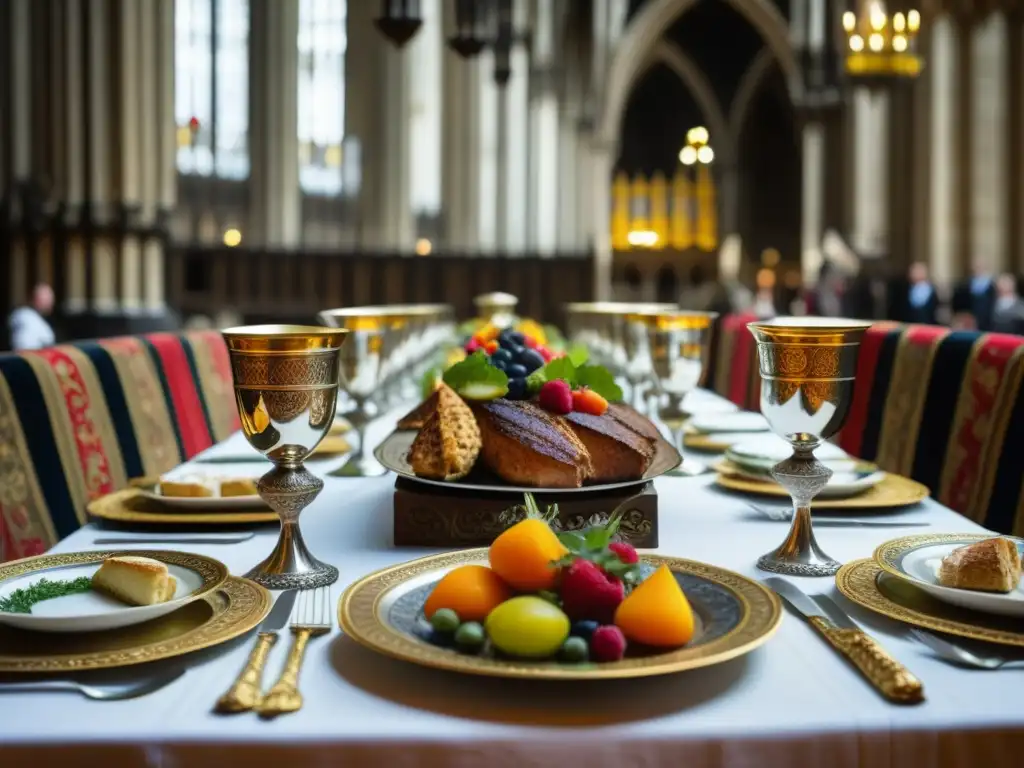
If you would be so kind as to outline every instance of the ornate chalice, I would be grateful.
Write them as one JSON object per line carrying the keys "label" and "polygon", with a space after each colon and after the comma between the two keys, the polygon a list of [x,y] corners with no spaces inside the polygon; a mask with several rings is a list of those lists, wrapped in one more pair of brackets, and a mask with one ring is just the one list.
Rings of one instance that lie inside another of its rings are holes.
{"label": "ornate chalice", "polygon": [[268,589],[309,589],[334,583],[338,577],[338,568],[318,561],[305,546],[299,526],[299,514],[323,490],[323,481],[309,472],[302,464],[328,432],[335,415],[339,377],[339,353],[348,332],[342,329],[294,325],[265,325],[232,328],[223,331],[231,361],[237,405],[244,433],[249,443],[276,465],[259,479],[257,489],[261,498],[281,516],[280,539],[271,555],[245,575]]}
{"label": "ornate chalice", "polygon": [[841,564],[824,553],[816,542],[812,528],[811,501],[827,484],[833,472],[814,456],[815,449],[843,426],[852,401],[860,342],[870,323],[846,319],[807,317],[781,317],[769,321],[750,323],[748,327],[756,339],[761,377],[761,409],[773,431],[791,444],[794,454],[771,468],[772,477],[790,493],[794,509],[793,521],[786,539],[778,549],[759,558],[757,564],[762,570],[789,575],[817,577],[835,575]]}

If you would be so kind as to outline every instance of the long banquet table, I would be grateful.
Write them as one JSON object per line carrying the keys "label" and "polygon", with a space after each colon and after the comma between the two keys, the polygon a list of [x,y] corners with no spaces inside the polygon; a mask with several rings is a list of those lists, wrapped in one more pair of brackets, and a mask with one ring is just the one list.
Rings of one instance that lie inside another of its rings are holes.
{"label": "long banquet table", "polygon": [[[73,694],[0,694],[0,766],[84,765],[181,767],[266,766],[535,766],[543,765],[724,767],[819,766],[833,768],[1019,765],[1024,748],[1024,671],[988,672],[953,668],[910,639],[901,625],[857,608],[836,593],[831,579],[803,579],[796,582],[810,593],[829,593],[924,682],[927,702],[910,708],[886,703],[804,622],[787,612],[775,637],[753,653],[723,665],[660,678],[586,683],[551,683],[477,678],[434,671],[380,657],[354,644],[335,627],[329,636],[312,641],[300,679],[306,705],[299,713],[264,722],[251,713],[226,717],[213,714],[210,708],[239,671],[252,645],[252,636],[186,659],[190,670],[173,684],[144,698],[120,702],[93,702]],[[661,541],[657,552],[708,561],[756,578],[755,558],[782,541],[786,524],[756,518],[741,499],[715,491],[711,476],[659,478]],[[347,584],[373,570],[430,552],[392,547],[390,505],[394,477],[325,478],[325,491],[303,515],[303,531],[315,554],[338,567],[341,575],[331,594],[335,602]],[[929,522],[930,528],[820,528],[817,537],[829,553],[843,561],[869,556],[876,544],[905,533],[975,531],[981,528],[930,500],[918,508],[890,515],[893,519]],[[242,574],[271,550],[277,531],[268,526],[242,544],[180,546],[222,559],[234,574]],[[57,552],[90,549],[100,530],[91,524],[59,544]],[[260,475],[267,465],[252,462],[217,466],[218,475]],[[286,643],[279,643],[268,665],[264,682],[269,685],[284,662]],[[209,453],[237,453],[245,444],[239,433]],[[389,426],[383,420],[375,429],[380,437]],[[115,673],[130,680],[131,670]]]}

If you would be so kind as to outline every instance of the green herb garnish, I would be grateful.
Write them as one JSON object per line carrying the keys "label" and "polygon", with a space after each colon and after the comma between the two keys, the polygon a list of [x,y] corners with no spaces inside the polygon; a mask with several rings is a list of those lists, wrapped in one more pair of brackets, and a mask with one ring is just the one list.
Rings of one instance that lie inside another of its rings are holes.
{"label": "green herb garnish", "polygon": [[464,360],[448,368],[443,375],[444,382],[464,398],[471,400],[491,400],[505,395],[508,391],[508,378],[506,373],[492,365],[484,352],[478,351],[469,356]]}
{"label": "green herb garnish", "polygon": [[574,389],[586,387],[596,392],[610,402],[620,402],[623,398],[622,390],[616,383],[611,373],[604,366],[575,363],[570,354],[553,360],[530,375],[526,381],[530,392],[538,391],[545,382],[560,379],[564,380]]}
{"label": "green herb garnish", "polygon": [[16,589],[4,598],[0,598],[0,612],[30,614],[33,605],[42,601],[74,594],[88,592],[91,588],[91,579],[87,576],[68,581],[53,581],[43,578],[29,587]]}

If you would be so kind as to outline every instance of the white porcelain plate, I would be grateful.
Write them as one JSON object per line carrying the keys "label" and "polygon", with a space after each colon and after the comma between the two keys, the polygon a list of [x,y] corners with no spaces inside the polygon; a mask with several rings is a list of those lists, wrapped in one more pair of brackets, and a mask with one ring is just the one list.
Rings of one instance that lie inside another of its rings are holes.
{"label": "white porcelain plate", "polygon": [[[1024,581],[1013,591],[1007,594],[946,587],[938,584],[938,574],[942,559],[959,547],[995,537],[991,534],[924,534],[900,538],[881,545],[873,554],[875,562],[888,573],[911,583],[936,598],[950,604],[986,613],[1024,618]],[[1005,537],[1015,542],[1020,552],[1024,553],[1024,540],[1013,537]]]}
{"label": "white porcelain plate", "polygon": [[158,488],[138,489],[141,495],[169,508],[193,511],[251,510],[256,509],[269,508],[259,495],[233,496],[182,497],[168,496],[161,495]]}
{"label": "white porcelain plate", "polygon": [[765,432],[769,430],[769,425],[766,418],[758,413],[737,411],[730,413],[704,413],[693,416],[687,423],[690,428],[701,433],[754,433]]}
{"label": "white porcelain plate", "polygon": [[[728,457],[731,461],[751,468],[767,470],[776,464],[790,457],[794,450],[789,442],[773,433],[765,433],[751,436],[741,442],[734,443],[728,450]],[[845,460],[849,461],[851,469],[858,462],[835,444],[824,442],[813,452],[816,458],[832,467],[833,462]]]}
{"label": "white porcelain plate", "polygon": [[[836,499],[853,497],[865,492],[877,485],[885,479],[886,473],[878,469],[875,464],[848,460],[821,462],[834,471],[826,486],[815,498],[832,498]],[[749,467],[739,462],[727,452],[726,457],[731,463],[736,474],[749,479],[765,482],[776,482],[767,470]]]}
{"label": "white porcelain plate", "polygon": [[127,554],[152,558],[167,564],[169,572],[177,581],[175,596],[166,602],[148,606],[130,606],[94,590],[36,602],[28,614],[0,611],[0,624],[26,630],[42,632],[86,632],[116,629],[142,623],[168,614],[216,589],[229,575],[225,565],[214,559],[198,554],[166,551],[135,551],[129,552],[102,551],[46,555],[10,563],[0,566],[0,600],[16,590],[30,587],[44,578],[50,581],[65,581],[94,575],[106,557],[117,554]]}

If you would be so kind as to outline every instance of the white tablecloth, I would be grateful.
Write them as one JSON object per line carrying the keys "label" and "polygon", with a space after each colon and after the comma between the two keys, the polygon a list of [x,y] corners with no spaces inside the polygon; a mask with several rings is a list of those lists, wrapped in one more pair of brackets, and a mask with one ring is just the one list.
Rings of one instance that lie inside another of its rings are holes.
{"label": "white tablecloth", "polygon": [[[1024,671],[985,672],[953,668],[907,638],[901,625],[855,608],[836,593],[831,579],[800,580],[800,586],[811,593],[829,593],[924,682],[927,702],[906,708],[886,703],[801,620],[788,613],[775,637],[761,649],[725,665],[661,678],[588,684],[505,681],[443,673],[377,657],[335,631],[312,642],[300,680],[306,703],[302,711],[267,723],[250,714],[226,717],[210,713],[216,698],[230,685],[251,647],[251,636],[190,659],[189,673],[163,690],[135,701],[98,703],[70,694],[0,695],[0,766],[84,765],[184,767],[267,766],[531,766],[547,765],[724,767],[819,766],[832,768],[1020,765],[1024,747]],[[781,542],[786,525],[757,519],[739,499],[715,491],[710,476],[659,479],[661,553],[708,561],[756,578],[755,558]],[[391,524],[392,477],[354,479],[326,477],[326,489],[302,517],[304,535],[316,555],[340,568],[335,599],[347,584],[370,571],[429,552],[392,547]],[[817,538],[830,554],[843,561],[868,556],[878,543],[906,532],[979,530],[977,526],[930,501],[919,508],[897,514],[900,519],[929,522],[933,528],[820,528]],[[242,574],[271,550],[277,532],[271,528],[240,545],[192,547],[226,562],[234,574]],[[99,531],[90,525],[61,543],[58,551],[88,550]],[[266,465],[247,463],[214,467],[221,474],[262,474]],[[268,685],[284,660],[286,643],[278,643],[267,670]],[[245,450],[238,434],[212,452]]]}

